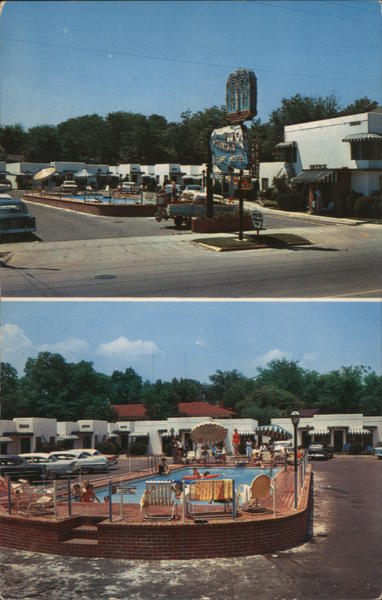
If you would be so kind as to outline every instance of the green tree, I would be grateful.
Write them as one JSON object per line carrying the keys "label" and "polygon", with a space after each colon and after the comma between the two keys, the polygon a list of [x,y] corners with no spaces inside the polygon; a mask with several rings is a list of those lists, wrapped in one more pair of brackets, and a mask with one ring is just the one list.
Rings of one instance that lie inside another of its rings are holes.
{"label": "green tree", "polygon": [[61,155],[61,150],[60,141],[58,135],[57,127],[48,125],[42,125],[40,126],[33,127],[28,130],[25,148],[25,155],[27,160],[38,162],[47,162],[59,160]]}
{"label": "green tree", "polygon": [[116,370],[112,373],[111,380],[114,388],[115,404],[128,404],[140,402],[142,390],[142,378],[137,374],[133,368],[128,368],[123,372]]}
{"label": "green tree", "polygon": [[362,396],[360,404],[360,409],[365,415],[374,416],[382,415],[382,376],[378,376],[375,372],[370,372],[364,375]]}
{"label": "green tree", "polygon": [[270,385],[291,393],[299,398],[303,398],[304,380],[305,372],[303,368],[299,366],[297,361],[289,361],[285,359],[275,359],[268,363],[267,367],[260,367],[257,369],[259,374],[256,378],[256,388],[266,385]]}
{"label": "green tree", "polygon": [[18,416],[22,416],[22,409],[20,401],[19,385],[18,374],[15,368],[8,363],[1,362],[0,365],[0,408],[1,406],[0,415],[0,419],[12,419]]}
{"label": "green tree", "polygon": [[372,111],[378,107],[377,101],[369,99],[370,98],[366,97],[358,99],[341,110],[340,115],[347,115],[358,114]]}
{"label": "green tree", "polygon": [[322,412],[345,413],[351,413],[360,411],[362,402],[363,388],[363,376],[367,373],[367,369],[363,365],[354,367],[343,367],[339,370],[332,371],[321,376],[321,384],[318,399],[318,405]]}
{"label": "green tree", "polygon": [[144,383],[142,389],[142,395],[143,403],[146,409],[148,417],[151,419],[159,420],[168,418],[178,416],[178,404],[177,399],[171,388],[171,384],[158,380],[153,384],[146,382]]}
{"label": "green tree", "polygon": [[27,138],[27,134],[21,124],[17,124],[13,125],[7,125],[0,128],[0,144],[3,148],[6,154],[23,154]]}

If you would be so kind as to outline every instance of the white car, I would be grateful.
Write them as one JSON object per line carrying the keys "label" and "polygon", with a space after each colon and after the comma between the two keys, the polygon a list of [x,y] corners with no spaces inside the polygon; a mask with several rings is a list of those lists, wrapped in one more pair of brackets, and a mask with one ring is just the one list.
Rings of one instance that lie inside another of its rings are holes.
{"label": "white car", "polygon": [[76,462],[73,458],[67,459],[60,459],[48,453],[26,453],[21,455],[29,464],[44,464],[46,467],[46,478],[53,480],[57,477],[70,475],[76,472],[78,469]]}
{"label": "white car", "polygon": [[86,450],[80,449],[78,450],[69,450],[57,451],[50,453],[50,456],[54,456],[61,460],[75,460],[77,466],[81,471],[82,474],[98,471],[107,471],[109,467],[108,459],[102,455],[97,455],[93,456]]}
{"label": "white car", "polygon": [[276,441],[274,444],[274,450],[277,455],[283,455],[286,453],[292,454],[293,452],[293,442],[289,440],[284,441],[284,440]]}
{"label": "white car", "polygon": [[107,458],[109,465],[114,465],[118,463],[118,457],[114,455],[106,455],[102,453],[98,450],[93,448],[94,449],[90,449],[86,448],[81,450],[85,451],[93,456],[102,456],[106,458]]}

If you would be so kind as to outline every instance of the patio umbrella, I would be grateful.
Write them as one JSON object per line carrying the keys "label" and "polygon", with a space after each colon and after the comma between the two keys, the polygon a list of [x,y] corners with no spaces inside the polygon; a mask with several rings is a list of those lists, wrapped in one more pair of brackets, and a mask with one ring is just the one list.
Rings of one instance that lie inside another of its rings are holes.
{"label": "patio umbrella", "polygon": [[191,438],[194,443],[199,443],[203,445],[210,445],[222,442],[225,438],[228,430],[222,425],[220,423],[211,421],[212,422],[204,422],[197,425],[193,427],[190,434]]}
{"label": "patio umbrella", "polygon": [[292,438],[292,434],[290,432],[278,425],[273,424],[269,425],[258,426],[256,429],[256,433],[263,435],[269,436],[274,440],[287,440]]}
{"label": "patio umbrella", "polygon": [[46,179],[52,176],[56,171],[55,167],[46,167],[48,168],[44,168],[39,171],[34,175],[33,179],[37,181],[41,181]]}
{"label": "patio umbrella", "polygon": [[84,168],[74,173],[74,177],[79,179],[81,178],[86,179],[89,177],[91,177],[95,175],[87,170],[87,169]]}

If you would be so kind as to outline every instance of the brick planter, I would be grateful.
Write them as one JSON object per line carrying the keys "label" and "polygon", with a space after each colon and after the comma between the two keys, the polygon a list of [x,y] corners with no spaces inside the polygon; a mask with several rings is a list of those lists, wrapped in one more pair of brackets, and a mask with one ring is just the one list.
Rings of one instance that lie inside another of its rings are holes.
{"label": "brick planter", "polygon": [[[223,219],[218,217],[218,218],[209,219],[205,218],[197,218],[192,220],[192,231],[195,233],[227,233],[239,231],[239,217],[234,217],[227,219]],[[243,215],[243,230],[252,230],[254,229],[250,215]]]}
{"label": "brick planter", "polygon": [[39,195],[26,193],[23,197],[26,201],[60,208],[64,208],[84,213],[102,216],[121,217],[153,217],[157,209],[156,205],[132,204],[115,204],[101,203],[88,201],[86,202],[68,198],[50,195]]}

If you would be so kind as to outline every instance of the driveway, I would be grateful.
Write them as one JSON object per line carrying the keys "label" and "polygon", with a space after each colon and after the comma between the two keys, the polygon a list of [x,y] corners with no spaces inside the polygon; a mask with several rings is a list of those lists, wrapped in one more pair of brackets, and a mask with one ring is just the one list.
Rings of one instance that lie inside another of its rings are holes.
{"label": "driveway", "polygon": [[313,463],[314,481],[311,536],[306,543],[294,549],[271,555],[233,559],[147,562],[61,557],[1,549],[0,600],[17,599],[48,598],[52,600],[80,598],[84,600],[106,599],[155,600],[163,599],[202,600],[244,600],[256,598],[263,600],[370,600],[382,599],[382,479],[381,474],[382,462],[373,457],[336,457],[331,461]]}

